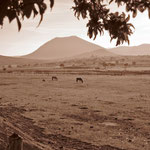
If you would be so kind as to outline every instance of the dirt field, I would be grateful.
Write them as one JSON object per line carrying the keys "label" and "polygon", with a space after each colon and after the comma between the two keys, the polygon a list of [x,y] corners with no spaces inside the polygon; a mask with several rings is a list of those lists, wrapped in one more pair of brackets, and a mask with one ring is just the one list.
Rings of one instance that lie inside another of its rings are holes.
{"label": "dirt field", "polygon": [[[18,133],[24,140],[24,150],[122,150],[120,149],[129,150],[150,150],[150,75],[125,75],[121,76],[99,75],[65,75],[57,74],[58,81],[51,81],[51,75],[42,75],[16,74],[6,73],[4,74],[0,74],[0,150],[4,150],[8,139],[7,137],[14,132]],[[76,77],[82,77],[85,83],[76,83],[75,81]]]}

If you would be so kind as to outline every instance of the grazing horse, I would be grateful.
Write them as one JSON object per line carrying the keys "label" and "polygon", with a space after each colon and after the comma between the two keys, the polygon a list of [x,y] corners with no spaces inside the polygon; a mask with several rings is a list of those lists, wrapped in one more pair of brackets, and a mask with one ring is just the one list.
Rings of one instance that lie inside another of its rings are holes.
{"label": "grazing horse", "polygon": [[76,82],[82,82],[83,84],[83,79],[79,77],[77,79],[76,77]]}
{"label": "grazing horse", "polygon": [[58,81],[57,80],[59,79],[55,76],[52,76],[52,80]]}

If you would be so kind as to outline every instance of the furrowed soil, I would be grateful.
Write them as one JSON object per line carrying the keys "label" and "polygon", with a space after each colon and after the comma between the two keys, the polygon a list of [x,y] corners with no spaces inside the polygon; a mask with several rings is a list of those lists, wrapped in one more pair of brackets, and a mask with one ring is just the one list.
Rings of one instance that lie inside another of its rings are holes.
{"label": "furrowed soil", "polygon": [[[33,74],[21,74],[5,73],[0,75],[0,150],[4,150],[7,146],[9,136],[14,132],[18,134],[23,138],[24,144],[24,150],[150,150],[150,75],[124,75],[120,76],[102,75],[71,75],[56,74],[58,81],[52,81],[51,79],[52,75]],[[76,83],[76,77],[81,77],[84,82],[82,83]]]}

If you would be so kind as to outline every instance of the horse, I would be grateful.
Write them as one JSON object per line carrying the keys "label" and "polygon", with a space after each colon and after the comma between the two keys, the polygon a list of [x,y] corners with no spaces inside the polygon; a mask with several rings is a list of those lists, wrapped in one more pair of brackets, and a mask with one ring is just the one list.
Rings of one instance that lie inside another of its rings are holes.
{"label": "horse", "polygon": [[58,81],[57,80],[59,79],[55,76],[52,76],[52,80]]}
{"label": "horse", "polygon": [[83,79],[81,77],[77,77],[79,78],[76,78],[76,82],[82,82],[83,84]]}

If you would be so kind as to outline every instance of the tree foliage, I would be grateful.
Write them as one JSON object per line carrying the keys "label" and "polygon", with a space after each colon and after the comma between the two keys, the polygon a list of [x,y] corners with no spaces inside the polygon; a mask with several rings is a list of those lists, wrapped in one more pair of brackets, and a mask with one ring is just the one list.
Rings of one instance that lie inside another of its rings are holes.
{"label": "tree foliage", "polygon": [[[15,19],[16,19],[18,26],[19,31],[21,28],[21,18],[23,21],[25,17],[30,19],[32,12],[34,17],[38,15],[38,13],[41,17],[39,24],[40,24],[43,18],[43,16],[47,7],[47,6],[44,0],[0,0],[0,25],[3,26],[3,22],[5,17],[8,17],[10,23]],[[49,0],[50,2],[50,8],[52,8],[54,4],[54,0]]]}
{"label": "tree foliage", "polygon": [[[104,34],[104,31],[108,31],[110,36],[111,40],[116,39],[116,45],[119,45],[124,43],[125,42],[129,43],[129,37],[132,33],[133,35],[133,30],[134,26],[130,23],[129,24],[130,16],[128,13],[127,16],[125,12],[131,12],[132,13],[132,17],[136,17],[137,15],[137,11],[143,12],[148,9],[148,15],[150,19],[150,0],[107,0],[108,4],[105,0],[73,0],[74,4],[72,8],[74,12],[74,14],[79,20],[79,18],[88,19],[87,27],[88,29],[88,33],[89,38],[91,38],[95,39],[99,33],[100,35]],[[6,17],[8,18],[10,23],[15,19],[16,19],[18,26],[18,30],[22,29],[21,28],[21,20],[24,20],[25,17],[30,18],[32,13],[34,17],[40,14],[41,18],[39,24],[40,24],[43,18],[43,16],[47,7],[46,2],[46,0],[0,0],[0,25],[3,26],[4,18]],[[112,3],[117,3],[118,7],[123,6],[125,6],[125,11],[124,12],[120,13],[116,11],[117,12],[111,12],[111,11],[108,6],[112,6]],[[51,9],[54,5],[54,0],[49,0]]]}

